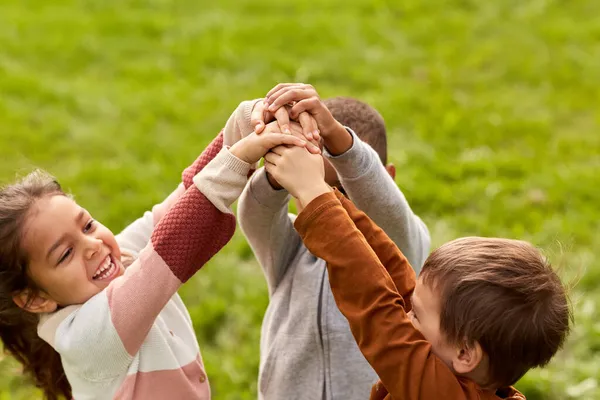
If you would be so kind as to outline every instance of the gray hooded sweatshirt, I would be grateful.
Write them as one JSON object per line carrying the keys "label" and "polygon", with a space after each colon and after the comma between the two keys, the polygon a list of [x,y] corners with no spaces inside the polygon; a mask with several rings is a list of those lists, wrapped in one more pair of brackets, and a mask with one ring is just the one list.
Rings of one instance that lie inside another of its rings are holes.
{"label": "gray hooded sweatshirt", "polygon": [[[240,198],[238,209],[239,224],[263,270],[267,282],[270,299],[264,318],[261,332],[259,382],[259,400],[326,400],[368,400],[371,387],[377,380],[377,376],[363,356],[354,340],[347,321],[337,308],[330,288],[325,261],[314,256],[307,250],[293,226],[294,216],[288,214],[289,195],[287,191],[273,189],[268,182],[265,171],[262,167],[252,177]],[[342,185],[351,200],[383,229],[403,252],[418,273],[429,251],[430,239],[426,226],[412,211],[404,196],[383,166],[376,152],[348,129],[353,136],[353,146],[340,156],[325,155],[336,168]]]}

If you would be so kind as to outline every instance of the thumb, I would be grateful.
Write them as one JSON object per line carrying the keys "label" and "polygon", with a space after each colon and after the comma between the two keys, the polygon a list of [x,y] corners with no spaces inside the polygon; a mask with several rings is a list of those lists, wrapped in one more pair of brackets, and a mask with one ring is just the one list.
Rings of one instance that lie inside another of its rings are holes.
{"label": "thumb", "polygon": [[263,131],[265,127],[265,123],[264,102],[261,100],[256,103],[251,113],[251,125],[256,133],[259,133]]}

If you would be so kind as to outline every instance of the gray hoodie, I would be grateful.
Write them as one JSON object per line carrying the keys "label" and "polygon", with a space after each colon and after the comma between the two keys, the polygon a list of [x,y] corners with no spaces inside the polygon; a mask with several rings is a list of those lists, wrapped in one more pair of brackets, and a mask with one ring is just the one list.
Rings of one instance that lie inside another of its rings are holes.
{"label": "gray hoodie", "polygon": [[[307,251],[293,225],[294,216],[288,214],[289,193],[284,190],[274,190],[268,182],[265,171],[262,167],[253,176],[240,198],[238,209],[239,224],[262,268],[266,278],[270,297],[270,302],[264,317],[261,333],[259,381],[259,399],[267,400],[368,399],[371,387],[378,377],[359,351],[346,320],[337,308],[330,288],[325,262]],[[325,154],[337,170],[341,182],[350,199],[385,231],[404,253],[418,273],[429,251],[430,239],[426,226],[412,211],[404,196],[383,166],[376,152],[349,129],[353,136],[353,145],[347,152],[339,156]]]}

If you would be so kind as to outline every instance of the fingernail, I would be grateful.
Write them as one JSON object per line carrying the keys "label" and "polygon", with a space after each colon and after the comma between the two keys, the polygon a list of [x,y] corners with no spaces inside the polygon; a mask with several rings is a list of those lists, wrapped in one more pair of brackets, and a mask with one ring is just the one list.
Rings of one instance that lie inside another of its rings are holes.
{"label": "fingernail", "polygon": [[269,111],[275,111],[275,105],[273,104],[274,105],[270,105],[268,108]]}
{"label": "fingernail", "polygon": [[313,138],[313,134],[311,132],[307,132],[306,137],[308,140],[312,140]]}
{"label": "fingernail", "polygon": [[313,135],[315,138],[319,137],[320,133],[319,130],[315,130],[313,133]]}
{"label": "fingernail", "polygon": [[291,134],[291,132],[289,128],[287,127],[285,128],[284,129],[284,133],[289,134]]}

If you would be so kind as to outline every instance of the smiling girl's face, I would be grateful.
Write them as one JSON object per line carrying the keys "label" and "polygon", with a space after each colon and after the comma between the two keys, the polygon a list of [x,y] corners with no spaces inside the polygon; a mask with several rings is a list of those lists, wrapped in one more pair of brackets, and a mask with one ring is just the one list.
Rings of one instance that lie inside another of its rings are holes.
{"label": "smiling girl's face", "polygon": [[40,307],[34,307],[29,311],[38,312],[52,312],[59,306],[82,304],[107,287],[110,282],[125,272],[121,260],[121,253],[115,237],[110,230],[93,219],[89,213],[69,197],[62,195],[53,195],[37,200],[29,211],[23,231],[23,246],[28,259],[28,275],[41,291],[31,303]]}

